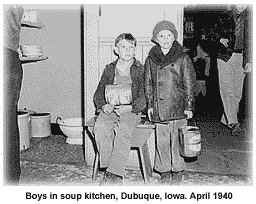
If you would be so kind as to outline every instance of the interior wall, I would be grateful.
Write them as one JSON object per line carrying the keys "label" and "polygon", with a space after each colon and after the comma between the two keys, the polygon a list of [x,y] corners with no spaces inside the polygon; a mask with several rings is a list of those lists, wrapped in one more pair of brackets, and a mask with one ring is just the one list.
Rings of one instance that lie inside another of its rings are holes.
{"label": "interior wall", "polygon": [[85,96],[86,94],[85,101],[85,116],[86,120],[88,120],[95,115],[95,109],[93,101],[93,96],[96,90],[98,84],[99,72],[99,22],[98,24],[99,18],[99,5],[84,5],[84,22],[85,30],[84,37],[85,42],[84,46],[85,54],[84,58],[85,60],[85,68],[84,72],[85,80]]}
{"label": "interior wall", "polygon": [[[22,29],[21,36],[21,44],[41,45],[44,55],[50,58],[45,61],[23,65],[24,75],[19,106],[20,109],[26,107],[37,112],[51,112],[53,123],[58,116],[64,118],[81,116],[81,86],[80,41],[80,5],[24,5],[25,10],[35,10],[38,14],[38,22],[43,23],[48,30]],[[104,52],[100,42],[104,39],[110,40],[111,44],[119,34],[125,32],[131,32],[138,40],[149,44],[143,54],[141,47],[137,51],[137,55],[139,55],[143,62],[147,53],[152,45],[151,40],[153,29],[157,22],[165,19],[173,22],[176,26],[179,33],[179,41],[182,42],[181,16],[183,5],[101,5],[101,16],[99,16],[99,5],[85,5],[85,11],[89,11],[90,15],[95,15],[86,21],[88,28],[87,33],[91,34],[88,38],[89,45],[88,50],[90,55],[86,72],[92,75],[86,75],[86,114],[89,119],[94,113],[94,105],[92,101],[92,97],[103,70],[107,64],[111,62],[114,56],[112,48],[106,47]],[[108,51],[110,57],[104,55]]]}
{"label": "interior wall", "polygon": [[110,63],[117,58],[113,52],[114,46],[114,42],[117,36],[123,33],[130,33],[138,40],[138,44],[135,56],[143,65],[151,47],[154,45],[151,41],[153,30],[156,24],[162,20],[166,20],[170,21],[175,24],[176,28],[178,32],[178,40],[182,45],[183,41],[183,15],[184,5],[174,5],[170,4],[166,5],[150,5],[152,4],[144,5],[127,5],[123,4],[121,5],[100,5],[99,30],[99,35],[100,39],[99,44],[100,54],[99,61],[100,59],[99,76],[101,75],[106,65]]}
{"label": "interior wall", "polygon": [[161,4],[157,5],[147,4],[142,5],[138,4],[134,5],[131,4],[127,5],[123,4],[119,5],[115,5],[101,5],[100,28],[99,33],[100,37],[115,38],[120,34],[126,32],[130,33],[136,37],[142,38],[140,37],[146,38],[150,41],[153,33],[153,29],[158,22],[163,20],[167,20],[173,22],[176,26],[179,33],[179,37],[178,41],[182,42],[182,27],[179,27],[182,25],[183,11],[184,5],[178,5],[166,4],[168,5]]}
{"label": "interior wall", "polygon": [[38,14],[38,21],[46,26],[47,30],[35,29],[26,29],[22,28],[21,35],[21,40],[20,44],[38,45],[42,47],[44,56],[50,57],[49,59],[41,62],[34,63],[23,65],[23,73],[24,73],[20,100],[19,101],[19,109],[26,107],[37,112],[51,112],[52,123],[56,121],[56,117],[60,116],[63,118],[81,116],[81,78],[80,45],[80,5],[45,5],[23,5],[26,11],[35,10]]}

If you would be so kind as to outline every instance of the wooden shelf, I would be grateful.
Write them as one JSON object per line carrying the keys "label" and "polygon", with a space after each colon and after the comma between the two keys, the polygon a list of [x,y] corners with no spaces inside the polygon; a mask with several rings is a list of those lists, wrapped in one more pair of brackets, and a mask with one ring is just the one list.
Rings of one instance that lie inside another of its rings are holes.
{"label": "wooden shelf", "polygon": [[20,60],[22,64],[32,63],[41,61],[49,59],[47,58],[49,57],[45,57],[41,56],[43,57],[20,57]]}
{"label": "wooden shelf", "polygon": [[44,25],[40,23],[33,22],[27,21],[21,21],[21,27],[26,28],[42,29],[46,29]]}

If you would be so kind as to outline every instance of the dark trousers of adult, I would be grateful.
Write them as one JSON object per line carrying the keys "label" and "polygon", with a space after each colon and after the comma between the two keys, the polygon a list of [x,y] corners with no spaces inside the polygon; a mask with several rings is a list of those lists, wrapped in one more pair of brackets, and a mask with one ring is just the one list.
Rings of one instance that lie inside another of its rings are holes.
{"label": "dark trousers of adult", "polygon": [[18,124],[17,111],[18,101],[20,96],[21,86],[23,74],[22,66],[17,52],[7,48],[4,48],[4,90],[3,94],[4,98],[4,143],[3,147],[4,151],[4,173],[6,184],[12,185],[16,185],[19,183],[21,171],[20,166],[20,140]]}
{"label": "dark trousers of adult", "polygon": [[128,160],[131,146],[131,142],[134,131],[136,127],[141,121],[140,116],[130,112],[122,114],[119,118],[115,113],[106,114],[101,112],[95,124],[94,131],[97,144],[100,154],[100,167],[107,167],[107,171],[116,174],[120,176],[124,176],[126,164]]}
{"label": "dark trousers of adult", "polygon": [[248,132],[249,135],[252,136],[252,73],[249,73],[245,75],[245,77],[243,87],[243,91],[242,98],[239,105],[239,112],[238,116],[240,121],[241,121],[243,128],[246,128]]}
{"label": "dark trousers of adult", "polygon": [[164,124],[156,123],[156,148],[155,165],[154,169],[159,172],[163,173],[164,172],[172,171],[175,172],[179,172],[185,170],[186,165],[184,159],[180,154],[179,141],[179,130],[180,128],[184,128],[186,125],[186,119],[180,119],[182,120],[177,120],[169,121],[169,123],[168,124]]}

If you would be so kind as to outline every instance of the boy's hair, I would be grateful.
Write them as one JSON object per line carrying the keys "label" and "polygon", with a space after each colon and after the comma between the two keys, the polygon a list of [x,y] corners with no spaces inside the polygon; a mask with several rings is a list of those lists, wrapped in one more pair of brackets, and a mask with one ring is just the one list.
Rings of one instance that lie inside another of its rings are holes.
{"label": "boy's hair", "polygon": [[121,34],[116,38],[115,43],[116,48],[117,46],[117,45],[120,41],[124,39],[128,41],[128,42],[132,44],[136,47],[137,41],[132,35],[133,34],[128,33],[124,33],[122,34]]}

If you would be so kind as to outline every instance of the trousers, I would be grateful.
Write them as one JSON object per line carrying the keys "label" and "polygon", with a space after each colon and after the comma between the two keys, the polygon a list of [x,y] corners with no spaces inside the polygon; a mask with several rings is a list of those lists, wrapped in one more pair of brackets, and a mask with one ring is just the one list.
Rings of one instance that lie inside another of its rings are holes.
{"label": "trousers", "polygon": [[21,88],[23,73],[22,66],[17,52],[7,48],[4,48],[4,89],[3,93],[4,97],[4,119],[5,121],[3,129],[4,129],[4,144],[3,146],[5,154],[4,155],[4,175],[7,182],[12,185],[17,185],[19,182],[21,172],[20,165],[20,141],[18,124],[17,111]]}
{"label": "trousers", "polygon": [[233,53],[233,54],[229,61],[225,63],[222,59],[217,59],[217,64],[219,75],[219,81],[220,93],[224,108],[224,113],[221,120],[222,123],[229,125],[233,123],[238,123],[238,119],[237,115],[239,107],[239,103],[242,97],[243,85],[245,75],[244,73],[244,69],[242,68],[243,58],[242,53]]}
{"label": "trousers", "polygon": [[101,112],[97,119],[93,130],[97,144],[98,149],[100,154],[100,167],[107,167],[107,171],[122,176],[125,174],[125,170],[126,164],[128,160],[131,147],[131,140],[133,136],[134,131],[137,125],[140,123],[141,119],[138,115],[130,112],[122,114],[123,115],[118,116],[114,113],[106,114]]}
{"label": "trousers", "polygon": [[182,119],[180,120],[175,120],[171,121],[170,120],[168,124],[163,124],[157,123],[156,126],[156,151],[154,169],[160,172],[174,171],[172,172],[179,172],[184,170],[186,165],[185,164],[184,158],[180,155],[179,142],[179,128],[185,127],[186,123],[186,119]]}

